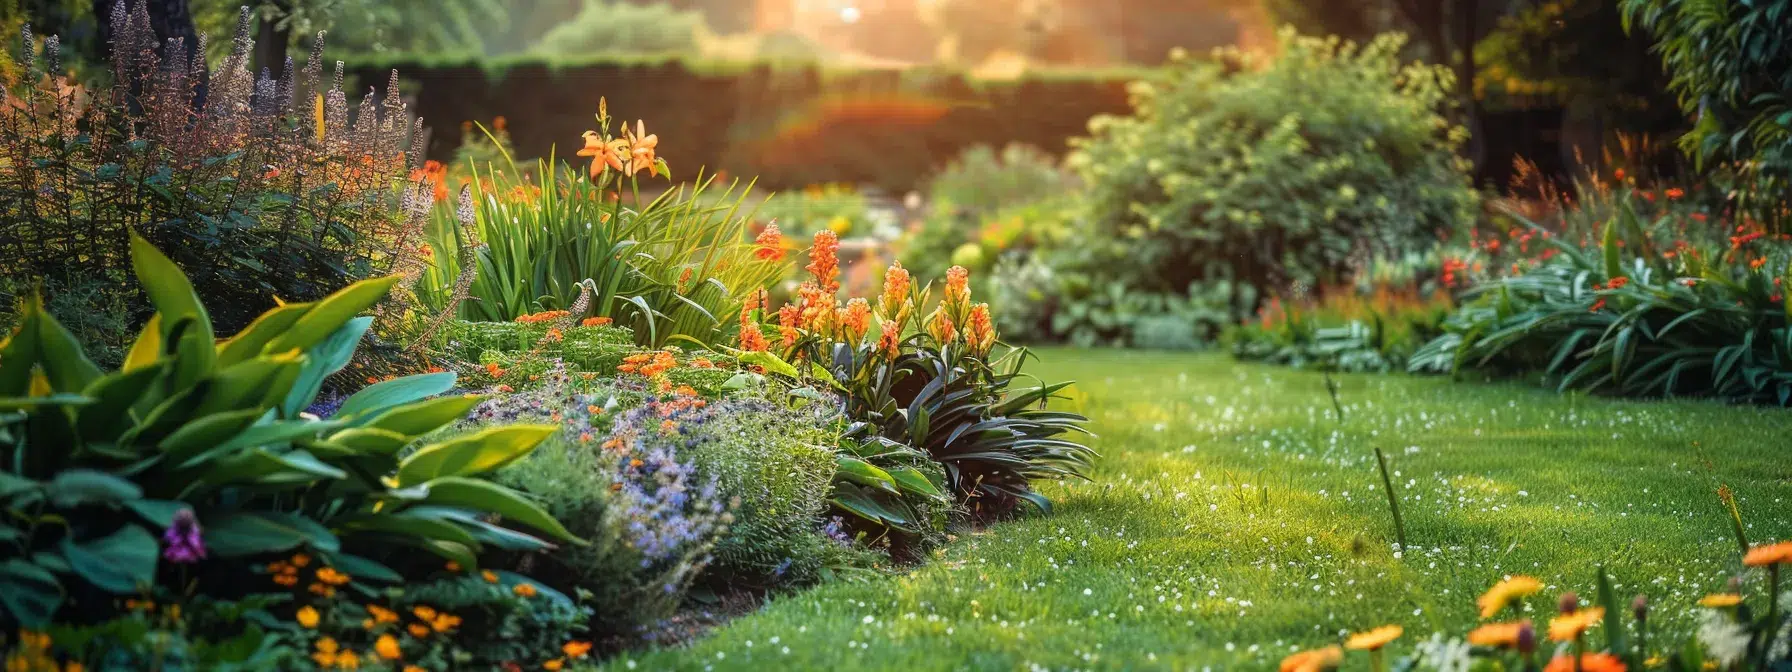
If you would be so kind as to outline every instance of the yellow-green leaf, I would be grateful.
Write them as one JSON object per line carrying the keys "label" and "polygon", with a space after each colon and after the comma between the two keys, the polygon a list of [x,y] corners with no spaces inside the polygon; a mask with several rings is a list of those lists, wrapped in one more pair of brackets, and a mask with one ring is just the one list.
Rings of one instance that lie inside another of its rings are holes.
{"label": "yellow-green leaf", "polygon": [[488,428],[474,434],[427,446],[412,454],[401,463],[397,471],[397,479],[401,488],[447,476],[466,476],[482,474],[510,463],[528,454],[543,440],[558,431],[558,427],[551,425],[508,425]]}

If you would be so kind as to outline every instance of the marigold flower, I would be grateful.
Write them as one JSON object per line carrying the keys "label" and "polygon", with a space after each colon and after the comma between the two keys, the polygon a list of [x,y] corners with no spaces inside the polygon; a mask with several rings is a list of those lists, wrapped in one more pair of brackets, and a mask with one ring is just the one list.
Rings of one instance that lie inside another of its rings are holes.
{"label": "marigold flower", "polygon": [[609,325],[614,321],[611,317],[589,317],[581,321],[580,326],[585,327],[596,327]]}
{"label": "marigold flower", "polygon": [[1566,642],[1575,640],[1586,630],[1599,622],[1603,619],[1605,611],[1603,607],[1590,607],[1557,616],[1550,621],[1549,632],[1551,640]]}
{"label": "marigold flower", "polygon": [[1487,624],[1470,631],[1467,636],[1467,641],[1471,644],[1479,646],[1502,647],[1514,647],[1518,646],[1522,630],[1532,625],[1529,620],[1517,622]]}
{"label": "marigold flower", "polygon": [[582,658],[588,655],[593,645],[589,642],[574,640],[568,642],[562,646],[562,651],[567,657],[574,658]]}
{"label": "marigold flower", "polygon": [[431,621],[430,627],[437,632],[446,632],[456,628],[462,623],[462,619],[457,616],[449,614],[442,614]]}
{"label": "marigold flower", "polygon": [[1279,672],[1321,672],[1338,669],[1343,660],[1343,650],[1336,646],[1330,646],[1325,648],[1299,652],[1284,658],[1279,665]]}
{"label": "marigold flower", "polygon": [[1520,575],[1512,577],[1496,584],[1476,600],[1482,618],[1490,618],[1502,610],[1514,600],[1529,596],[1541,590],[1543,585],[1535,578]]}
{"label": "marigold flower", "polygon": [[335,569],[330,567],[322,567],[317,570],[316,577],[321,581],[332,586],[338,586],[346,584],[351,580],[350,576]]}
{"label": "marigold flower", "polygon": [[1572,656],[1559,656],[1551,660],[1548,665],[1544,668],[1544,672],[1626,672],[1626,667],[1621,660],[1609,654],[1603,653],[1589,653],[1581,655],[1578,666]]}
{"label": "marigold flower", "polygon": [[322,667],[335,666],[341,646],[333,638],[325,636],[313,643],[316,650],[311,657]]}
{"label": "marigold flower", "polygon": [[1751,548],[1745,556],[1743,561],[1745,565],[1757,567],[1777,564],[1792,563],[1792,541],[1783,541],[1778,543],[1767,545],[1761,545]]}
{"label": "marigold flower", "polygon": [[542,664],[543,669],[552,672],[557,672],[564,668],[564,661],[560,658],[556,658],[545,661]]}
{"label": "marigold flower", "polygon": [[1377,650],[1392,642],[1403,634],[1403,628],[1398,625],[1385,625],[1369,631],[1352,635],[1345,643],[1346,648],[1354,650]]}
{"label": "marigold flower", "polygon": [[1740,594],[1730,593],[1720,593],[1706,596],[1699,601],[1699,605],[1704,607],[1717,609],[1738,606],[1742,601]]}
{"label": "marigold flower", "polygon": [[314,629],[318,624],[320,620],[320,614],[314,607],[307,605],[299,609],[295,615],[296,622],[303,627],[310,629]]}
{"label": "marigold flower", "polygon": [[402,658],[402,652],[397,638],[389,634],[383,634],[376,640],[375,647],[376,653],[382,658],[389,660],[396,660]]}
{"label": "marigold flower", "polygon": [[969,271],[963,267],[955,265],[948,269],[946,276],[946,286],[944,298],[944,303],[954,307],[961,307],[969,301],[971,292],[968,283]]}
{"label": "marigold flower", "polygon": [[413,637],[421,639],[429,636],[431,632],[430,628],[426,624],[420,623],[413,623],[408,626],[407,630]]}
{"label": "marigold flower", "polygon": [[488,583],[494,584],[498,582],[499,578],[492,570],[481,570],[481,578]]}
{"label": "marigold flower", "polygon": [[838,278],[840,274],[837,255],[839,244],[838,236],[833,232],[825,229],[816,233],[810,253],[811,263],[805,268],[813,277],[822,290],[831,295],[839,290]]}
{"label": "marigold flower", "polygon": [[521,597],[528,598],[535,597],[538,593],[538,589],[531,583],[517,583],[512,589],[513,593]]}
{"label": "marigold flower", "polygon": [[757,258],[767,261],[781,261],[785,255],[781,229],[774,223],[768,224],[758,235],[755,240],[756,249],[755,254]]}

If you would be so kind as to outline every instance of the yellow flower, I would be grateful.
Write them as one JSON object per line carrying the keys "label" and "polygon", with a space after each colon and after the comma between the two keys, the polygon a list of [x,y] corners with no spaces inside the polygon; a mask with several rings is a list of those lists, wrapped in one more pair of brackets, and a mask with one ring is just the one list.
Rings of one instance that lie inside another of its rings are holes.
{"label": "yellow flower", "polygon": [[462,623],[462,619],[457,616],[449,614],[442,614],[430,622],[430,627],[437,632],[446,632],[458,627]]}
{"label": "yellow flower", "polygon": [[538,593],[536,587],[528,583],[518,583],[513,588],[513,592],[517,595],[526,598],[535,597]]}
{"label": "yellow flower", "polygon": [[1749,550],[1743,561],[1745,565],[1758,567],[1779,564],[1792,563],[1792,541],[1785,541],[1769,545],[1757,546]]}
{"label": "yellow flower", "polygon": [[335,569],[330,567],[322,567],[317,570],[316,575],[319,581],[334,586],[339,586],[347,583],[351,580],[350,576]]}
{"label": "yellow flower", "polygon": [[1586,630],[1603,619],[1605,611],[1603,607],[1592,607],[1579,610],[1575,612],[1560,615],[1551,620],[1549,629],[1550,639],[1557,641],[1566,642],[1575,640]]}
{"label": "yellow flower", "polygon": [[1376,650],[1385,646],[1402,635],[1403,627],[1396,625],[1386,625],[1366,632],[1353,635],[1345,643],[1346,648],[1354,650]]}
{"label": "yellow flower", "polygon": [[435,618],[437,613],[433,608],[424,605],[420,605],[413,608],[412,612],[418,619],[427,621]]}
{"label": "yellow flower", "polygon": [[402,657],[402,653],[397,638],[389,634],[382,634],[377,640],[375,644],[375,650],[381,658],[388,660],[396,660]]}
{"label": "yellow flower", "polygon": [[407,627],[408,632],[414,637],[420,639],[428,637],[431,631],[427,625],[419,623],[414,623]]}
{"label": "yellow flower", "polygon": [[397,613],[389,609],[373,604],[367,604],[365,609],[373,618],[378,623],[395,623],[400,619]]}
{"label": "yellow flower", "polygon": [[1477,600],[1482,618],[1490,618],[1508,606],[1513,600],[1529,596],[1541,590],[1542,584],[1536,579],[1526,576],[1514,576],[1495,585]]}
{"label": "yellow flower", "polygon": [[359,656],[352,651],[348,650],[343,650],[337,657],[336,662],[336,666],[341,669],[358,669],[360,661]]}
{"label": "yellow flower", "polygon": [[1338,646],[1331,646],[1326,648],[1300,652],[1289,656],[1282,660],[1279,667],[1279,672],[1319,672],[1337,669],[1343,660],[1343,652]]}
{"label": "yellow flower", "polygon": [[320,618],[319,612],[314,607],[308,606],[304,606],[297,611],[296,616],[297,622],[302,626],[309,629],[313,629],[318,625]]}
{"label": "yellow flower", "polygon": [[542,665],[543,669],[548,670],[551,672],[556,672],[560,670],[564,667],[564,659],[556,658],[544,662]]}
{"label": "yellow flower", "polygon": [[1741,595],[1737,594],[1724,593],[1722,594],[1714,594],[1706,596],[1699,601],[1699,605],[1709,608],[1724,608],[1738,606],[1742,601]]}
{"label": "yellow flower", "polygon": [[1512,647],[1517,646],[1520,633],[1532,624],[1528,621],[1490,624],[1479,627],[1467,634],[1467,641],[1471,644],[1479,646],[1504,647]]}

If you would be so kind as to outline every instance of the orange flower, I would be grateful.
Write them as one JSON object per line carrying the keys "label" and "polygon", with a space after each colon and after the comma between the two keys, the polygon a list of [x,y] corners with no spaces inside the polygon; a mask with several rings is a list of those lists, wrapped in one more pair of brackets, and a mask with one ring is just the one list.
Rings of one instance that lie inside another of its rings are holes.
{"label": "orange flower", "polygon": [[1369,631],[1352,635],[1346,642],[1345,647],[1354,650],[1376,650],[1381,649],[1403,634],[1403,627],[1396,625],[1386,625]]}
{"label": "orange flower", "polygon": [[414,637],[419,639],[428,637],[431,631],[427,625],[420,623],[412,623],[407,628],[408,632]]}
{"label": "orange flower", "polygon": [[626,170],[621,157],[628,147],[627,141],[619,139],[606,141],[595,131],[586,131],[583,135],[585,145],[576,154],[582,157],[593,157],[589,170],[589,177],[596,180],[604,171],[612,169],[622,173]]}
{"label": "orange flower", "polygon": [[378,623],[394,623],[398,622],[399,618],[396,612],[378,605],[368,604],[364,608],[371,617]]}
{"label": "orange flower", "polygon": [[351,580],[350,576],[330,567],[324,567],[317,570],[316,575],[319,580],[332,586],[338,586],[346,584]]}
{"label": "orange flower", "polygon": [[1792,563],[1792,541],[1783,541],[1775,544],[1757,546],[1749,550],[1743,561],[1745,565],[1758,567],[1777,564]]}
{"label": "orange flower", "polygon": [[570,312],[563,310],[553,310],[518,316],[514,321],[518,323],[527,324],[533,324],[557,321],[570,315]]}
{"label": "orange flower", "polygon": [[841,328],[852,344],[856,345],[862,342],[869,329],[872,312],[868,302],[861,298],[852,298],[840,312],[837,318]]}
{"label": "orange flower", "polygon": [[512,589],[515,594],[521,597],[528,598],[532,598],[538,594],[538,590],[533,584],[527,583],[518,583]]}
{"label": "orange flower", "polygon": [[542,668],[551,672],[557,672],[565,667],[563,659],[555,658],[546,661],[542,663]]}
{"label": "orange flower", "polygon": [[1665,195],[1671,200],[1677,200],[1685,196],[1685,190],[1675,187],[1677,188],[1670,188],[1665,191]]}
{"label": "orange flower", "polygon": [[1603,653],[1590,653],[1581,655],[1578,666],[1572,656],[1560,656],[1552,659],[1544,669],[1544,672],[1626,672],[1626,667],[1621,660],[1609,654]]}
{"label": "orange flower", "polygon": [[952,320],[943,307],[935,311],[929,319],[927,325],[927,332],[935,339],[936,343],[942,347],[957,340],[957,332]]}
{"label": "orange flower", "polygon": [[1501,623],[1490,624],[1479,627],[1467,634],[1467,641],[1471,644],[1479,646],[1504,647],[1517,647],[1521,632],[1526,628],[1531,626],[1530,620],[1521,622]]}
{"label": "orange flower", "polygon": [[375,650],[380,657],[387,660],[396,660],[401,658],[402,654],[398,640],[390,634],[381,634],[375,644]]}
{"label": "orange flower", "polygon": [[911,277],[908,271],[901,266],[900,262],[896,261],[886,270],[883,287],[879,300],[878,311],[884,318],[896,321],[900,327],[908,318],[908,301],[911,284]]}
{"label": "orange flower", "polygon": [[580,325],[583,327],[592,327],[605,326],[612,323],[613,319],[609,317],[591,317],[581,321]]}
{"label": "orange flower", "polygon": [[309,629],[315,629],[320,620],[320,614],[313,606],[303,606],[296,613],[295,620],[303,627]]}
{"label": "orange flower", "polygon": [[892,361],[900,355],[900,332],[895,322],[887,320],[881,323],[881,333],[877,346],[877,351],[883,354],[887,360]]}
{"label": "orange flower", "polygon": [[1341,665],[1343,658],[1343,652],[1338,646],[1331,646],[1326,648],[1299,652],[1284,658],[1279,665],[1279,672],[1319,672],[1336,669]]}
{"label": "orange flower", "polygon": [[1490,618],[1502,610],[1514,600],[1529,596],[1541,590],[1542,584],[1534,578],[1520,575],[1512,577],[1496,584],[1477,600],[1482,618]]}
{"label": "orange flower", "polygon": [[589,642],[573,640],[568,642],[562,647],[562,651],[567,657],[574,658],[582,658],[588,655],[593,645]]}
{"label": "orange flower", "polygon": [[505,371],[495,362],[488,362],[484,368],[488,375],[494,378],[501,377]]}
{"label": "orange flower", "polygon": [[1757,270],[1764,266],[1767,260],[1763,257],[1759,257],[1751,260],[1749,263],[1750,268]]}
{"label": "orange flower", "polygon": [[946,277],[946,288],[943,302],[956,308],[965,305],[970,299],[970,289],[968,285],[968,271],[961,266],[955,266],[948,269]]}
{"label": "orange flower", "polygon": [[430,621],[430,627],[437,632],[446,632],[458,627],[462,623],[462,619],[457,616],[449,614],[442,614]]}
{"label": "orange flower", "polygon": [[810,253],[811,262],[805,269],[814,276],[821,289],[830,294],[837,292],[839,285],[838,279],[839,275],[837,252],[839,245],[838,236],[833,231],[825,229],[816,233]]}
{"label": "orange flower", "polygon": [[1598,623],[1603,619],[1605,611],[1603,607],[1592,607],[1560,615],[1551,620],[1549,628],[1549,635],[1552,640],[1564,642],[1573,641],[1579,637],[1587,629]]}
{"label": "orange flower", "polygon": [[966,339],[972,353],[980,356],[989,353],[996,341],[996,334],[993,326],[988,303],[980,303],[972,306],[967,322]]}
{"label": "orange flower", "polygon": [[643,121],[637,119],[637,125],[631,132],[625,123],[622,128],[628,136],[627,143],[630,158],[627,169],[631,177],[638,174],[642,170],[648,170],[651,176],[659,177],[659,166],[657,160],[656,151],[659,139],[656,135],[646,134]]}
{"label": "orange flower", "polygon": [[741,350],[749,352],[762,352],[769,349],[769,343],[757,323],[750,323],[742,326],[739,336],[739,346]]}
{"label": "orange flower", "polygon": [[499,578],[492,570],[481,570],[481,578],[488,583],[494,584],[498,582]]}
{"label": "orange flower", "polygon": [[759,259],[767,261],[778,261],[783,259],[784,254],[781,229],[774,222],[766,226],[755,239],[756,250],[755,254]]}

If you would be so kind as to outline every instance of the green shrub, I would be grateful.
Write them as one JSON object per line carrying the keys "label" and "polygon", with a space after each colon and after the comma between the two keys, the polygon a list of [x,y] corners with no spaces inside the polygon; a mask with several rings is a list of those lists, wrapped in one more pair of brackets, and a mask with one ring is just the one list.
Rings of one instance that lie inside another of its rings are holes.
{"label": "green shrub", "polygon": [[1056,160],[1038,149],[1016,144],[999,151],[980,145],[967,150],[932,179],[928,189],[930,204],[925,219],[902,243],[903,256],[911,260],[915,272],[925,277],[941,276],[949,265],[961,265],[975,271],[988,271],[996,260],[1009,251],[1024,251],[1057,241],[1070,226],[1075,184],[1073,179],[1058,167]]}
{"label": "green shrub", "polygon": [[1442,323],[1454,305],[1449,295],[1441,292],[1425,295],[1415,289],[1383,284],[1365,290],[1351,286],[1324,293],[1316,300],[1284,302],[1274,297],[1260,312],[1258,319],[1232,326],[1224,336],[1236,358],[1247,360],[1258,360],[1300,368],[1321,367],[1350,372],[1385,372],[1405,369],[1415,351],[1442,333]]}
{"label": "green shrub", "polygon": [[752,217],[761,226],[775,224],[784,235],[804,240],[823,230],[829,230],[842,237],[856,237],[893,238],[898,230],[897,222],[882,211],[874,210],[865,195],[850,186],[839,184],[824,184],[772,195],[757,206]]}
{"label": "green shrub", "polygon": [[1361,46],[1333,39],[1306,38],[1283,32],[1273,61],[1238,52],[1222,52],[1216,61],[1176,60],[1162,80],[1134,84],[1134,115],[1092,120],[1093,136],[1077,141],[1068,162],[1088,185],[1086,216],[1069,245],[1091,250],[1089,284],[1098,289],[1118,283],[1123,294],[1182,294],[1194,283],[1224,279],[1264,289],[1347,280],[1351,259],[1373,253],[1395,253],[1425,245],[1473,220],[1476,198],[1456,151],[1467,135],[1443,116],[1451,98],[1450,73],[1445,68],[1399,62],[1403,39],[1388,35]]}
{"label": "green shrub", "polygon": [[606,53],[634,55],[645,54],[683,54],[697,51],[699,33],[707,33],[708,29],[702,12],[678,10],[661,3],[610,2],[605,0],[585,0],[578,14],[544,34],[534,49],[541,53],[564,55],[582,55]]}
{"label": "green shrub", "polygon": [[55,620],[79,622],[103,619],[115,608],[113,600],[81,597],[132,595],[155,585],[194,587],[216,594],[235,595],[242,561],[303,547],[362,586],[403,581],[383,560],[408,570],[419,549],[473,568],[482,549],[545,549],[549,542],[494,522],[520,523],[562,543],[583,543],[521,494],[480,479],[480,474],[526,455],[553,427],[503,426],[444,440],[427,436],[466,413],[480,398],[469,395],[428,399],[454,386],[452,373],[407,377],[373,385],[342,401],[328,421],[304,416],[325,377],[344,366],[373,319],[354,316],[382,299],[399,277],[362,281],[314,303],[290,303],[274,309],[228,340],[217,342],[205,307],[174,263],[139,236],[131,238],[135,273],[156,309],[117,373],[104,374],[36,297],[24,304],[18,328],[0,346],[0,484],[0,499],[15,515],[0,532],[19,552],[0,565],[0,604],[7,618],[30,628]]}
{"label": "green shrub", "polygon": [[719,494],[735,501],[734,522],[718,544],[705,580],[711,586],[739,588],[742,583],[801,583],[815,580],[829,558],[830,547],[837,544],[820,534],[836,467],[836,444],[840,436],[835,412],[818,403],[799,410],[765,399],[738,399],[709,403],[696,423],[687,423],[678,452],[705,478],[714,477]]}
{"label": "green shrub", "polygon": [[[26,40],[23,78],[7,80],[0,114],[0,254],[0,277],[15,288],[47,276],[56,306],[84,303],[68,315],[108,314],[138,326],[150,311],[127,281],[132,231],[150,240],[192,278],[220,328],[233,332],[278,301],[314,301],[360,278],[414,271],[422,224],[416,208],[396,207],[428,198],[401,181],[413,162],[421,163],[421,147],[410,144],[414,128],[396,89],[382,102],[368,96],[354,112],[344,90],[327,82],[319,50],[290,86],[297,105],[277,99],[277,82],[256,79],[249,69],[248,16],[240,24],[237,47],[215,72],[202,63],[156,60],[158,45],[141,3],[128,21],[121,2],[115,5],[112,86],[88,92],[64,77],[55,38],[46,41],[41,59],[36,40]],[[130,332],[123,329],[92,345],[106,362]],[[205,81],[203,109],[190,102]],[[312,100],[322,100],[323,115],[314,121]]]}

